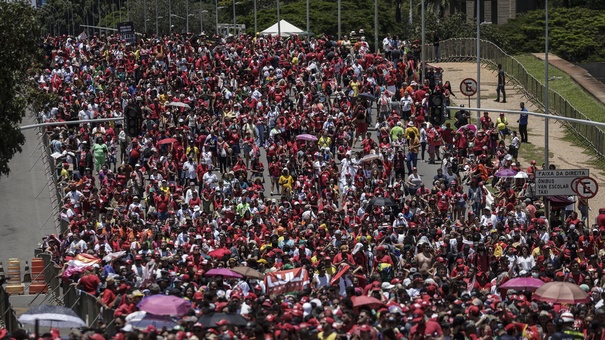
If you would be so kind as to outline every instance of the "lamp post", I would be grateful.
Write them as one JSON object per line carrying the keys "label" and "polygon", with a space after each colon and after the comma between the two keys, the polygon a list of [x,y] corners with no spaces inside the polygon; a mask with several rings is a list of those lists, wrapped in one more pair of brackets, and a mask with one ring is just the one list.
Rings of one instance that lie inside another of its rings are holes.
{"label": "lamp post", "polygon": [[189,0],[186,0],[186,33],[190,32],[189,31]]}
{"label": "lamp post", "polygon": [[422,35],[421,40],[422,38],[421,47],[421,68],[420,73],[421,71],[421,77],[420,78],[421,82],[419,86],[423,86],[424,82],[425,72],[424,73],[425,65],[425,37],[426,39],[425,30],[425,0],[421,0],[421,17]]}
{"label": "lamp post", "polygon": [[200,0],[199,10],[200,20],[200,35],[203,31],[203,2],[204,1]]}
{"label": "lamp post", "polygon": [[236,7],[235,9],[236,2],[237,1],[233,0],[232,6],[233,12],[233,31],[235,37],[236,33]]}
{"label": "lamp post", "polygon": [[280,14],[280,4],[279,0],[277,0],[277,14],[278,32],[278,39],[281,35],[281,31]]}
{"label": "lamp post", "polygon": [[216,33],[218,36],[219,30],[219,23],[218,8],[219,10],[218,4],[218,0],[215,0],[215,27]]}
{"label": "lamp post", "polygon": [[341,0],[338,0],[337,6],[338,18],[337,17],[338,23],[338,38],[340,41],[341,37]]}
{"label": "lamp post", "polygon": [[257,0],[254,0],[254,29],[255,35],[257,31],[258,33],[257,22]]}
{"label": "lamp post", "polygon": [[171,36],[172,32],[172,16],[171,7],[172,9],[171,4],[171,0],[168,1],[169,5],[169,33]]}
{"label": "lamp post", "polygon": [[378,5],[377,0],[374,0],[374,20],[375,40],[375,52],[377,55],[378,51]]}
{"label": "lamp post", "polygon": [[[546,0],[545,3],[545,92],[544,96],[545,114],[549,115],[549,69],[548,71],[549,63],[548,59],[549,49],[549,25],[548,4],[548,0]],[[545,140],[545,147],[544,160],[545,168],[548,169],[549,165],[549,118],[545,118],[545,132],[544,136]],[[547,211],[547,217],[549,216]]]}
{"label": "lamp post", "polygon": [[155,0],[155,17],[156,17],[155,21],[156,29],[156,35],[159,35],[159,21],[158,8],[158,0]]}
{"label": "lamp post", "polygon": [[306,28],[307,34],[309,34],[310,28],[309,8],[309,0],[306,0]]}
{"label": "lamp post", "polygon": [[[480,77],[481,71],[481,67],[480,60],[481,62],[480,39],[480,34],[481,28],[480,30],[481,6],[481,0],[476,0],[477,4],[476,3],[477,8],[476,21],[477,29],[476,27],[477,33],[476,31],[477,37],[476,45],[477,53],[477,61],[476,59],[477,67],[477,104],[476,102],[477,108],[481,108],[480,91],[481,80]],[[480,111],[477,111],[477,123],[480,127]]]}

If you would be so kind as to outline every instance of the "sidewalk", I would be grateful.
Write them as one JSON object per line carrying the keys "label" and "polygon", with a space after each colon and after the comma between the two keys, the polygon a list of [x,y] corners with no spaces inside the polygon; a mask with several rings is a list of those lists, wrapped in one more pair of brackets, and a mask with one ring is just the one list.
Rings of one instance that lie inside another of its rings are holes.
{"label": "sidewalk", "polygon": [[[593,158],[588,150],[582,147],[570,144],[566,139],[566,130],[562,123],[550,118],[548,126],[549,138],[550,163],[561,169],[589,169],[591,177],[595,178],[600,183],[605,183],[605,172],[592,162]],[[497,74],[494,69],[482,65],[481,76],[481,107],[495,109],[519,110],[519,102],[525,102],[526,108],[530,111],[539,112],[540,108],[535,106],[525,95],[523,89],[510,82],[505,86],[507,103],[495,103],[496,95]],[[545,137],[544,139],[545,120],[537,117],[529,117],[529,140],[531,144],[522,144],[519,152],[521,168],[526,168],[532,160],[536,160],[539,166],[544,160]],[[444,69],[444,81],[449,80],[457,97],[453,99],[454,103],[468,105],[468,99],[460,94],[459,85],[464,78],[471,77],[476,77],[476,64],[471,62],[450,62],[437,64]],[[605,206],[605,191],[601,190],[596,197],[590,200],[590,204],[593,210],[589,217],[593,219],[598,208]],[[513,131],[518,129],[517,118],[514,114],[507,115]],[[476,107],[476,98],[474,95],[471,99],[470,107]],[[490,114],[493,120],[498,114]],[[476,120],[476,112],[471,115]]]}
{"label": "sidewalk", "polygon": [[[605,105],[605,84],[604,84],[596,79],[586,70],[554,55],[549,54],[548,58],[549,60],[549,64],[568,74],[575,81],[586,91],[592,95]],[[534,56],[541,60],[545,60],[545,53],[533,53]]]}

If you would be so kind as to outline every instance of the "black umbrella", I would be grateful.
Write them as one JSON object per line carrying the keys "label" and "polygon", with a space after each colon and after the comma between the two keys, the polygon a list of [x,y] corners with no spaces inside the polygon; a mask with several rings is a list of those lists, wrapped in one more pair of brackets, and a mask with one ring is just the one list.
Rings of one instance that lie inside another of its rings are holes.
{"label": "black umbrella", "polygon": [[381,206],[392,207],[397,206],[397,204],[394,200],[390,198],[378,197],[374,197],[369,201],[368,206],[368,207],[377,206]]}
{"label": "black umbrella", "polygon": [[222,320],[226,320],[230,325],[239,326],[245,326],[248,321],[243,317],[239,314],[233,313],[214,313],[212,314],[204,315],[199,318],[197,322],[201,323],[204,328],[210,328],[218,326],[216,323]]}
{"label": "black umbrella", "polygon": [[373,94],[369,93],[362,93],[358,95],[360,96],[358,97],[361,97],[370,101],[374,101],[376,98]]}

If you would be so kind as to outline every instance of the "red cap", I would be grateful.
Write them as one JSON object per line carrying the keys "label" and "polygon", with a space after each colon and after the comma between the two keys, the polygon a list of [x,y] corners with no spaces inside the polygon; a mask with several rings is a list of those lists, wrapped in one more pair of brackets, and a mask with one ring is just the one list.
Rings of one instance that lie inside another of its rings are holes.
{"label": "red cap", "polygon": [[421,309],[415,309],[413,313],[413,319],[412,321],[416,323],[421,322],[424,318],[424,311]]}

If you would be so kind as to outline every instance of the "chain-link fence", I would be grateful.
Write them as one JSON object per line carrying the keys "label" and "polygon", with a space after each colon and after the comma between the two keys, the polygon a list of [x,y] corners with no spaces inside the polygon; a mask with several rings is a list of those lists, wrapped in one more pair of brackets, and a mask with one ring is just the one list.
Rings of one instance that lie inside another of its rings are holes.
{"label": "chain-link fence", "polygon": [[[543,107],[545,89],[544,80],[540,81],[529,73],[517,59],[509,55],[496,45],[488,41],[482,40],[480,48],[482,62],[494,65],[501,64],[508,77],[521,86],[529,97]],[[458,39],[451,39],[440,42],[439,57],[440,61],[476,61],[477,49],[475,38],[460,38]],[[604,131],[600,128],[592,125],[568,122],[564,123],[581,139],[593,149],[599,157],[605,157]],[[549,89],[549,113],[578,119],[589,120],[586,116],[572,105],[556,91]],[[426,61],[435,60],[435,52],[432,45],[426,45]]]}

